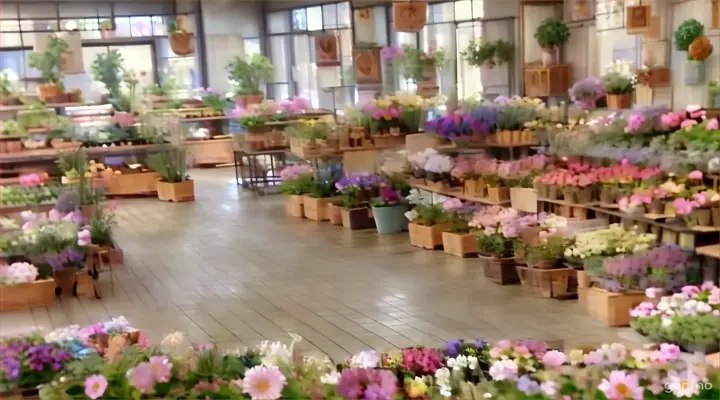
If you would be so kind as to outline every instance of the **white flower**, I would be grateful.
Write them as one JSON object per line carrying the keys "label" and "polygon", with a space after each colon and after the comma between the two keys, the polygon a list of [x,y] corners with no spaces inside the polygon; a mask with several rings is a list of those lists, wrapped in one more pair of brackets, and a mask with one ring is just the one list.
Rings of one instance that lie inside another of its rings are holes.
{"label": "white flower", "polygon": [[7,266],[0,266],[0,284],[14,284],[29,283],[35,281],[38,275],[38,270],[34,265],[27,263],[14,263]]}
{"label": "white flower", "polygon": [[62,343],[71,341],[82,338],[80,325],[71,325],[61,328],[57,329],[45,335],[45,341],[50,342]]}
{"label": "white flower", "polygon": [[323,376],[320,378],[321,382],[322,383],[328,385],[337,385],[339,381],[341,373],[334,371],[329,373],[328,373]]}
{"label": "white flower", "polygon": [[479,364],[478,358],[474,356],[468,356],[467,358],[468,364],[468,368],[471,370],[475,370],[478,368]]}
{"label": "white flower", "polygon": [[286,363],[292,361],[292,351],[293,353],[292,343],[290,347],[278,341],[277,342],[263,341],[258,347],[258,351],[262,358],[262,364],[266,366],[276,366],[282,363]]}
{"label": "white flower", "polygon": [[671,318],[662,317],[662,326],[667,328],[668,327],[672,324],[672,322]]}
{"label": "white flower", "polygon": [[361,352],[353,356],[350,362],[350,367],[365,368],[375,368],[379,365],[380,357],[376,351],[371,350]]}
{"label": "white flower", "polygon": [[551,398],[553,398],[557,395],[558,391],[558,385],[556,382],[552,381],[545,381],[547,382],[543,382],[540,386],[541,391],[547,396]]}
{"label": "white flower", "polygon": [[451,373],[448,368],[443,367],[435,371],[435,381],[439,389],[442,396],[446,397],[450,397],[452,393],[450,382]]}
{"label": "white flower", "polygon": [[712,312],[712,307],[708,304],[704,302],[697,302],[696,307],[696,309],[697,313],[701,313],[703,314]]}
{"label": "white flower", "polygon": [[518,369],[518,365],[512,360],[506,359],[502,359],[494,362],[490,368],[489,373],[493,379],[498,381],[505,380],[515,380],[517,377]]}
{"label": "white flower", "polygon": [[689,370],[678,372],[670,370],[664,383],[666,388],[679,398],[686,397],[690,398],[699,394],[700,393],[699,380],[693,371]]}
{"label": "white flower", "polygon": [[415,221],[418,218],[419,214],[416,210],[410,210],[404,214],[407,219],[411,222]]}

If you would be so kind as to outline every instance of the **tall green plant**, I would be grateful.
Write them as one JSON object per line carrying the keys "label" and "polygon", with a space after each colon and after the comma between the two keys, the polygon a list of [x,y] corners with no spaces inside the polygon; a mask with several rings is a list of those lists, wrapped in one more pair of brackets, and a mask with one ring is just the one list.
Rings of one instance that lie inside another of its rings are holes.
{"label": "tall green plant", "polygon": [[551,48],[563,45],[567,43],[570,36],[569,29],[563,20],[555,17],[551,17],[542,22],[538,27],[534,35],[534,36],[541,48]]}
{"label": "tall green plant", "polygon": [[70,53],[68,43],[55,35],[51,35],[47,47],[44,52],[31,52],[29,60],[29,66],[40,71],[42,77],[45,82],[51,84],[60,84],[63,78],[62,61],[64,55]]}
{"label": "tall green plant", "polygon": [[490,40],[482,39],[472,40],[460,55],[472,66],[480,67],[485,66],[492,68],[507,63],[513,59],[514,47],[512,43],[502,40]]}
{"label": "tall green plant", "polygon": [[122,80],[124,68],[123,65],[124,60],[118,50],[112,50],[107,53],[101,53],[97,55],[91,66],[93,77],[95,80],[104,84],[110,93],[112,97],[118,97],[120,93],[120,84]]}
{"label": "tall green plant", "polygon": [[148,165],[159,174],[162,180],[169,183],[177,183],[185,181],[187,178],[187,174],[186,151],[183,149],[175,148],[150,155],[148,158]]}
{"label": "tall green plant", "polygon": [[274,68],[271,62],[268,58],[261,55],[255,55],[248,61],[236,55],[226,67],[228,73],[230,78],[235,84],[235,92],[237,96],[246,95],[254,95],[261,94],[260,85],[260,81],[266,81],[272,78]]}
{"label": "tall green plant", "polygon": [[76,150],[61,152],[56,161],[57,166],[64,175],[70,178],[75,178],[84,173],[87,169],[87,153],[85,148],[80,148]]}

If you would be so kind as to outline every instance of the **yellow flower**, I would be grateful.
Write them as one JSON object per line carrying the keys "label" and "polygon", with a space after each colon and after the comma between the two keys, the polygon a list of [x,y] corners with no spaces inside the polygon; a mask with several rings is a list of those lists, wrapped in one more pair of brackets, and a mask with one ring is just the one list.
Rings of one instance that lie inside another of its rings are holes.
{"label": "yellow flower", "polygon": [[92,178],[93,176],[94,175],[90,172],[85,172],[84,176],[87,178]]}
{"label": "yellow flower", "polygon": [[377,99],[376,105],[381,108],[386,108],[390,106],[390,101],[383,99],[379,99],[378,101]]}

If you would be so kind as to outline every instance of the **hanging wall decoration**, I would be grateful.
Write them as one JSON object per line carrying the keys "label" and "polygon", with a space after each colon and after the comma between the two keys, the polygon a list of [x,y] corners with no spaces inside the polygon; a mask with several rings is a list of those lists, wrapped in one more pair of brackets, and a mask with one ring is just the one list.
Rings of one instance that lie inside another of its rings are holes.
{"label": "hanging wall decoration", "polygon": [[626,10],[626,32],[632,34],[643,33],[648,32],[651,28],[652,18],[652,10],[650,6],[628,6]]}
{"label": "hanging wall decoration", "polygon": [[427,1],[405,0],[396,1],[393,2],[393,27],[396,32],[410,32],[415,33],[420,32],[427,22],[427,15],[428,5]]}
{"label": "hanging wall decoration", "polygon": [[337,36],[333,34],[323,34],[315,37],[316,66],[321,67],[331,67],[340,66],[341,64],[339,57],[338,44]]}
{"label": "hanging wall decoration", "polygon": [[356,82],[359,84],[382,84],[382,75],[380,57],[380,48],[374,47],[369,48],[357,48],[353,49],[353,63],[356,76]]}
{"label": "hanging wall decoration", "polygon": [[176,17],[176,22],[173,23],[168,27],[169,41],[171,49],[174,53],[180,56],[185,56],[193,53],[194,51],[193,33],[189,32],[188,25],[188,21],[186,16],[180,15]]}
{"label": "hanging wall decoration", "polygon": [[354,10],[354,18],[353,25],[355,36],[355,44],[364,43],[372,43],[377,42],[376,35],[376,28],[374,8],[363,8]]}

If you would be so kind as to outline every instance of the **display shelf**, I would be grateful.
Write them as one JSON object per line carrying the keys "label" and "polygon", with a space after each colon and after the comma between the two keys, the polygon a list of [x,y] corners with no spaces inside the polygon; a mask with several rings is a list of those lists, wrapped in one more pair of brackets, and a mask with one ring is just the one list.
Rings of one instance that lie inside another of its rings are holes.
{"label": "display shelf", "polygon": [[227,120],[231,118],[232,117],[224,116],[213,116],[215,117],[211,117],[189,118],[181,118],[180,121],[181,123],[194,122],[214,121]]}
{"label": "display shelf", "polygon": [[[44,105],[48,108],[62,108],[82,106],[94,106],[97,104],[89,103],[88,104],[82,103],[50,103]],[[16,105],[14,106],[0,106],[0,112],[13,111],[19,111],[27,108],[27,105]]]}
{"label": "display shelf", "polygon": [[[88,155],[92,157],[113,156],[161,151],[170,148],[171,144],[163,144],[142,145],[124,146],[98,147],[91,147],[87,148]],[[4,153],[0,154],[0,163],[16,163],[40,161],[50,161],[56,159],[60,151],[57,149],[42,149],[38,150],[33,150],[14,153]]]}
{"label": "display shelf", "polygon": [[460,199],[472,202],[490,205],[506,205],[510,204],[510,200],[497,202],[486,198],[469,195],[465,194],[460,190],[440,190],[421,184],[410,184],[410,186],[417,189],[426,191],[450,197],[454,197]]}
{"label": "display shelf", "polygon": [[[630,219],[639,222],[645,223],[675,232],[682,233],[692,233],[696,234],[701,233],[705,233],[720,232],[720,227],[708,226],[701,226],[689,227],[683,222],[677,219],[669,221],[660,221],[656,218],[648,218],[646,214],[641,215],[637,214],[627,213],[620,211],[612,210],[597,206],[585,206],[586,208],[605,214],[614,216],[625,219]],[[658,217],[656,213],[649,216]],[[669,218],[671,217],[664,216],[663,218]]]}
{"label": "display shelf", "polygon": [[701,246],[696,248],[695,250],[697,254],[709,257],[716,258],[720,258],[720,244],[715,244],[713,245]]}
{"label": "display shelf", "polygon": [[545,202],[557,204],[562,205],[577,207],[584,207],[598,205],[599,203],[600,202],[582,203],[583,204],[570,202],[563,200],[561,200],[545,198],[538,197],[537,201],[541,202]]}

